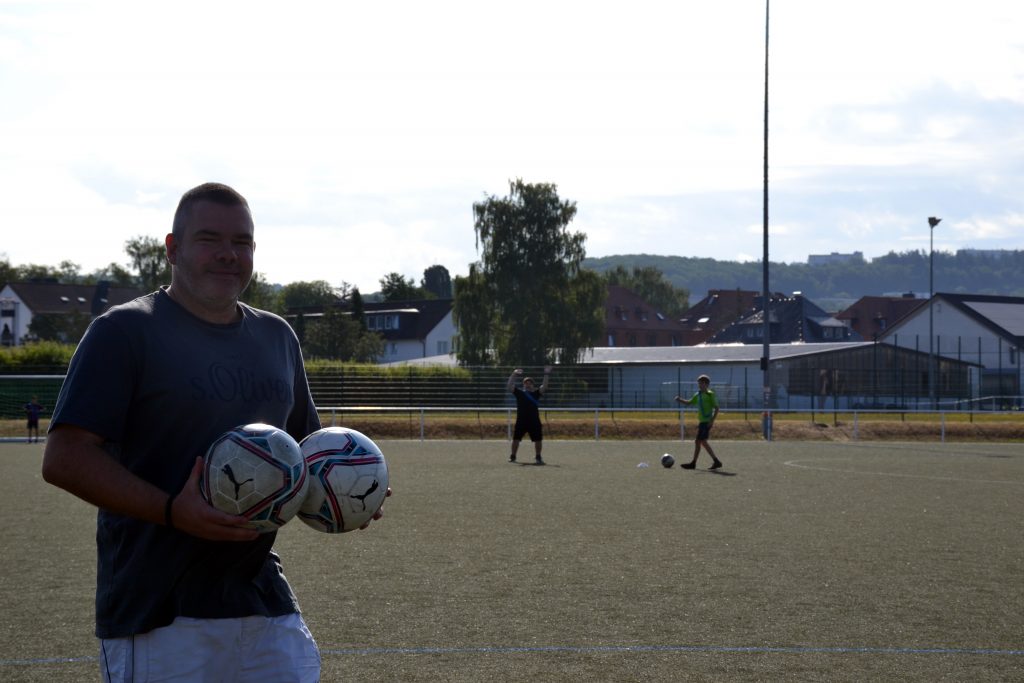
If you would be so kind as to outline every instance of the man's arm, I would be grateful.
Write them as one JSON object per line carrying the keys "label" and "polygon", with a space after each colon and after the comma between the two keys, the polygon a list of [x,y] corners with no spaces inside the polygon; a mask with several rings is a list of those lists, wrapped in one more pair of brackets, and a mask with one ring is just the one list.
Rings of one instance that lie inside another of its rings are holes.
{"label": "man's arm", "polygon": [[507,383],[507,391],[514,394],[515,385],[515,381],[517,376],[522,374],[522,369],[515,369],[510,376]]}
{"label": "man's arm", "polygon": [[682,404],[689,405],[692,403],[692,399],[687,399],[680,397],[682,396],[677,395],[674,400]]}
{"label": "man's arm", "polygon": [[542,394],[546,393],[549,383],[549,377],[552,370],[552,366],[544,366],[544,372],[543,381],[539,389]]}
{"label": "man's arm", "polygon": [[255,539],[259,532],[242,526],[247,520],[243,517],[224,513],[209,505],[201,496],[198,483],[203,461],[198,458],[184,487],[173,496],[130,472],[103,448],[104,439],[95,433],[70,425],[62,424],[48,434],[43,458],[42,475],[44,480],[96,506],[118,514],[164,525],[169,514],[173,527],[191,535],[211,540],[242,541]]}

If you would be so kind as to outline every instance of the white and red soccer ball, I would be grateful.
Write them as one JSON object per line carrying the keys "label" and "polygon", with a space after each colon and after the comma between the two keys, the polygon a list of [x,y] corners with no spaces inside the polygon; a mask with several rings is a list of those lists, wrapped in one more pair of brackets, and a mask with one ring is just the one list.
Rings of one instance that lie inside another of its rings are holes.
{"label": "white and red soccer ball", "polygon": [[306,498],[309,487],[308,470],[299,445],[287,432],[267,424],[255,423],[230,429],[213,442],[207,451],[200,483],[200,491],[204,499],[219,510],[248,517],[250,526],[263,533],[276,530],[296,515]]}
{"label": "white and red soccer ball", "polygon": [[340,533],[358,529],[370,521],[384,503],[389,483],[388,468],[381,450],[371,439],[358,431],[342,427],[327,427],[312,433],[299,443],[309,472],[309,490],[298,514],[300,519],[314,529],[328,533]]}

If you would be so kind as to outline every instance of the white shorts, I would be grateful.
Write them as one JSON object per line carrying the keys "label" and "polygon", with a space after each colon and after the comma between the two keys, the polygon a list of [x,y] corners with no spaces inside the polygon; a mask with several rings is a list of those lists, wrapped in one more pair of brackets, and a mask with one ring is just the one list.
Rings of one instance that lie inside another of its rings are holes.
{"label": "white shorts", "polygon": [[158,681],[200,683],[313,683],[319,682],[321,660],[319,650],[301,615],[296,613],[272,618],[258,616],[218,619],[198,619],[179,617],[171,624],[146,633],[125,638],[101,639],[99,657],[102,679],[105,683],[144,683]]}

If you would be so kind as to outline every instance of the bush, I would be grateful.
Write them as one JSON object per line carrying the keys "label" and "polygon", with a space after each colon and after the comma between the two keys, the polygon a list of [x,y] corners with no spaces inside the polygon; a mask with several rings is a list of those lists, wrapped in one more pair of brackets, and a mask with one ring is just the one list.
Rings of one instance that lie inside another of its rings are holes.
{"label": "bush", "polygon": [[337,407],[346,406],[385,406],[389,407],[467,405],[466,396],[471,394],[474,378],[473,372],[465,368],[442,366],[386,366],[319,360],[311,360],[306,362],[306,370],[315,403],[319,406]]}
{"label": "bush", "polygon": [[75,344],[69,344],[52,341],[39,341],[20,346],[0,348],[0,373],[9,374],[47,374],[52,373],[61,374],[65,373],[76,348]]}
{"label": "bush", "polygon": [[387,366],[368,363],[356,363],[333,360],[319,359],[310,359],[305,361],[305,368],[308,376],[341,375],[347,377],[376,377],[406,380],[410,377],[421,378],[441,378],[464,379],[471,377],[472,373],[467,368],[435,365],[436,366]]}

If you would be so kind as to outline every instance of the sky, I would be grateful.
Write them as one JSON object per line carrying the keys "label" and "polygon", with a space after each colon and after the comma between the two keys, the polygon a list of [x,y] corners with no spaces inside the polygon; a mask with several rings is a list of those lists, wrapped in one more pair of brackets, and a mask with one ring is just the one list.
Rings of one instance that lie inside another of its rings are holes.
{"label": "sky", "polygon": [[[472,204],[508,194],[510,180],[556,184],[559,196],[578,205],[570,230],[585,233],[587,256],[654,254],[745,261],[762,259],[765,71],[765,2],[758,0],[516,1],[445,0],[237,2],[212,0],[69,2],[0,0],[0,256],[15,265],[75,262],[84,273],[127,260],[125,241],[140,236],[164,237],[181,193],[205,181],[227,182],[248,197],[256,225],[256,270],[273,283],[319,280],[376,292],[384,275],[396,272],[419,283],[426,268],[438,264],[461,276],[478,257]],[[775,0],[769,11],[769,260],[802,264],[810,254],[861,252],[868,259],[894,251],[978,249],[1024,249],[1024,4],[1016,0],[866,0],[846,2]],[[929,215],[944,219],[932,232]]]}

